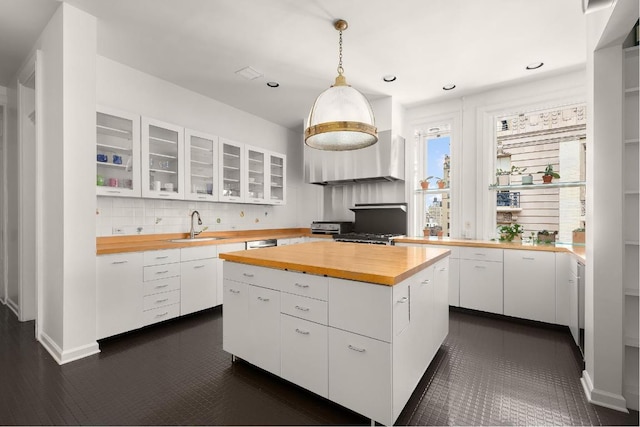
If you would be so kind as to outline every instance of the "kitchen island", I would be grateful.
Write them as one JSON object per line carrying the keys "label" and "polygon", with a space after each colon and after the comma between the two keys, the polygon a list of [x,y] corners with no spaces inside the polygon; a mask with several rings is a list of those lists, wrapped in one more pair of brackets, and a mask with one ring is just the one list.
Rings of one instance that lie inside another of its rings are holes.
{"label": "kitchen island", "polygon": [[368,245],[327,241],[220,254],[223,259],[224,294],[223,349],[237,357],[387,426],[394,423],[448,333],[448,249]]}

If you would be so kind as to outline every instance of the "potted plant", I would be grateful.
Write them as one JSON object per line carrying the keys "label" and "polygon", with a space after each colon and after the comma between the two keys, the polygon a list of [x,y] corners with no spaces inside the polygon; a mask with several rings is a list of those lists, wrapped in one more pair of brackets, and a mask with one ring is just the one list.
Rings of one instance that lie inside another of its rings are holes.
{"label": "potted plant", "polygon": [[558,231],[554,231],[542,230],[537,233],[537,239],[538,243],[555,243],[557,232]]}
{"label": "potted plant", "polygon": [[499,241],[504,242],[520,241],[522,240],[521,236],[524,230],[521,224],[514,223],[509,225],[502,225],[498,227],[498,231],[500,234]]}
{"label": "potted plant", "polygon": [[430,180],[434,178],[433,176],[429,176],[425,178],[420,180],[419,182],[421,186],[422,189],[427,189],[429,188]]}
{"label": "potted plant", "polygon": [[577,228],[573,230],[572,235],[572,240],[574,244],[578,243],[580,244],[584,244],[585,242],[585,232],[586,232],[585,228],[580,227],[582,228]]}
{"label": "potted plant", "polygon": [[548,164],[544,171],[539,171],[536,173],[542,173],[543,183],[551,183],[553,178],[559,179],[560,175],[553,170],[553,166],[552,164]]}
{"label": "potted plant", "polygon": [[438,225],[434,225],[433,223],[426,224],[423,230],[423,235],[426,237],[434,236],[438,236],[438,233],[442,233],[442,227]]}
{"label": "potted plant", "polygon": [[526,171],[527,167],[518,167],[513,164],[509,170],[505,170],[498,168],[496,171],[497,181],[497,185],[502,186],[510,185],[510,176],[518,174],[519,175],[523,174]]}
{"label": "potted plant", "polygon": [[446,188],[447,184],[446,180],[445,180],[441,178],[437,178],[436,184],[437,184],[439,189],[441,189]]}

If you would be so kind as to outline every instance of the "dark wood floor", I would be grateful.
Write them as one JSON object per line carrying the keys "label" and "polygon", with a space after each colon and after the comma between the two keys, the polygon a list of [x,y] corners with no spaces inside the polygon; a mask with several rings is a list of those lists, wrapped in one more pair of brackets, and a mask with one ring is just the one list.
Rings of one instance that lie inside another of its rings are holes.
{"label": "dark wood floor", "polygon": [[[20,323],[6,307],[0,305],[0,425],[77,425],[289,425],[368,424],[369,420],[243,362],[231,363],[230,355],[222,350],[222,312],[219,308],[100,342],[102,353],[60,367],[35,340],[33,322]],[[638,413],[624,414],[586,403],[579,380],[580,370],[568,332],[480,316],[475,313],[452,311],[450,315],[450,334],[397,421],[401,425],[638,425]]]}

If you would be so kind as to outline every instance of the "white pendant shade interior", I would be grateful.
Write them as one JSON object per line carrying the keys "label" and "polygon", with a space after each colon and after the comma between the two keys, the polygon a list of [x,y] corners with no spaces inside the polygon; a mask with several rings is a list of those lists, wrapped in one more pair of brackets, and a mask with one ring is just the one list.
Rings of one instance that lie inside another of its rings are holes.
{"label": "white pendant shade interior", "polygon": [[348,24],[343,20],[334,21],[334,26],[340,33],[338,75],[333,86],[320,94],[315,101],[308,116],[308,126],[305,130],[305,143],[310,147],[322,150],[340,151],[360,149],[375,144],[378,140],[373,111],[368,101],[360,92],[348,85],[343,74],[342,61],[342,31],[346,29]]}

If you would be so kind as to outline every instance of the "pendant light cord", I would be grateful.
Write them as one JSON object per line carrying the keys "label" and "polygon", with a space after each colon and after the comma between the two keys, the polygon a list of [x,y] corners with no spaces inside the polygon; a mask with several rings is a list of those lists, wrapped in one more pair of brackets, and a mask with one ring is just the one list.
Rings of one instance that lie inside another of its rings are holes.
{"label": "pendant light cord", "polygon": [[340,29],[339,34],[339,63],[337,69],[339,75],[342,76],[344,71],[342,63],[343,57],[343,52],[342,54],[343,49],[342,32]]}

